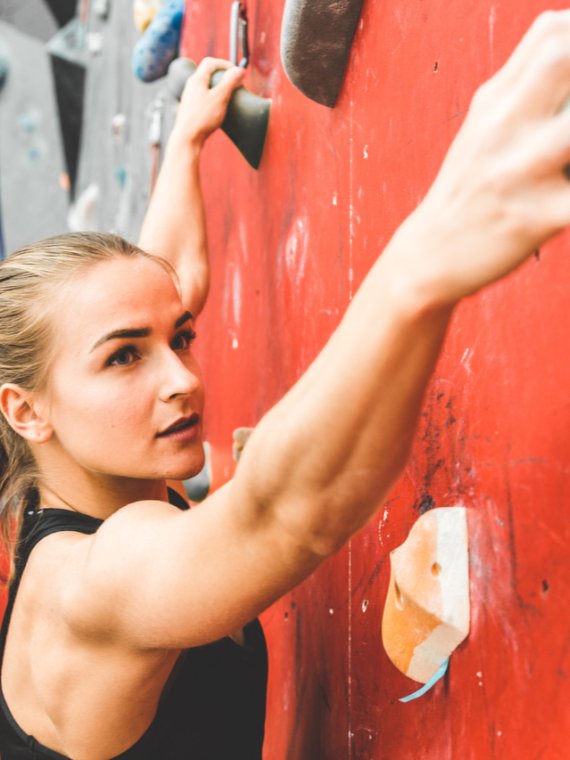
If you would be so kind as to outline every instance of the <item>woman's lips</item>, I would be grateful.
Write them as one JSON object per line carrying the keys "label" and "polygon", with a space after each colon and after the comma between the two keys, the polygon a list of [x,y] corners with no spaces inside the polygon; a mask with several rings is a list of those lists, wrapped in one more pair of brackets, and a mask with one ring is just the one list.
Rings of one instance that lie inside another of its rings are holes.
{"label": "woman's lips", "polygon": [[190,416],[179,419],[163,431],[157,434],[157,437],[162,438],[166,438],[180,440],[189,440],[194,438],[197,436],[199,427],[200,417],[196,412]]}

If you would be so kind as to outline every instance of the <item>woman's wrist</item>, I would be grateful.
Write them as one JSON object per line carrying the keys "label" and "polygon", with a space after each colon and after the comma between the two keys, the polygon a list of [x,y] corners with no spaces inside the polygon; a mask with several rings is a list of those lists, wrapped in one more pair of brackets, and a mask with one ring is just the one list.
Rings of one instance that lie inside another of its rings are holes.
{"label": "woman's wrist", "polygon": [[380,258],[379,264],[383,271],[382,277],[389,281],[389,290],[393,301],[399,304],[400,310],[413,320],[427,314],[450,313],[462,297],[450,273],[446,269],[437,249],[452,247],[450,241],[437,238],[438,226],[431,224],[429,215],[420,207],[406,219],[396,232]]}
{"label": "woman's wrist", "polygon": [[200,154],[204,144],[206,137],[178,123],[175,123],[167,144],[167,153],[171,153],[175,154],[178,161],[199,161]]}

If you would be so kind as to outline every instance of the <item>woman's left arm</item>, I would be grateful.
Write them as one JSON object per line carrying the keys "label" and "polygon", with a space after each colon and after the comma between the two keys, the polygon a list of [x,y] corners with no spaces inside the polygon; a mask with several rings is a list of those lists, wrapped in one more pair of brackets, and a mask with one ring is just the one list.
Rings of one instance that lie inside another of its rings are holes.
{"label": "woman's left arm", "polygon": [[[183,303],[196,317],[205,305],[209,287],[209,263],[204,209],[200,181],[199,164],[201,149],[206,139],[223,121],[230,97],[243,80],[243,70],[223,60],[207,58],[202,61],[184,89],[174,127],[167,145],[164,159],[140,234],[139,245],[146,251],[162,256],[174,267],[179,277]],[[227,69],[226,74],[215,87],[208,87],[212,74],[218,69]]]}

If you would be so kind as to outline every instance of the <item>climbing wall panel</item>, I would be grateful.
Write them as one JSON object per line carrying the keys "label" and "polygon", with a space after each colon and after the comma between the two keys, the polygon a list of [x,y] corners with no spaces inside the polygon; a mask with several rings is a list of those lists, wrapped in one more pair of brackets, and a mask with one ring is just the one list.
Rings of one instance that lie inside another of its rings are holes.
{"label": "climbing wall panel", "polygon": [[[570,265],[566,252],[570,238],[566,235],[544,248],[515,275],[464,303],[457,311],[426,399],[411,460],[392,494],[366,529],[307,581],[263,615],[271,651],[266,756],[267,760],[456,760],[566,758],[570,724],[568,700],[570,622],[565,608],[570,584],[566,506],[570,493],[570,448],[566,435],[570,412],[570,363],[567,356],[566,291]],[[541,0],[465,0],[461,2],[366,0],[337,108],[329,110],[305,98],[287,81],[279,61],[279,41],[283,2],[248,1],[252,55],[246,86],[274,102],[265,153],[258,173],[249,168],[223,134],[214,135],[206,147],[203,164],[213,268],[213,293],[201,323],[198,349],[209,388],[207,430],[218,484],[232,474],[231,437],[233,428],[255,424],[301,374],[330,335],[364,275],[397,226],[424,195],[466,111],[474,88],[501,64],[536,14],[547,7]],[[405,705],[397,700],[417,687],[394,668],[383,651],[380,634],[382,610],[389,577],[389,552],[402,542],[420,514],[433,507],[461,504],[469,510],[472,633],[452,657],[447,675],[426,696]],[[183,52],[198,61],[205,55],[227,56],[230,0],[187,0]],[[354,335],[355,352],[366,335]],[[565,7],[557,0],[549,8]]]}

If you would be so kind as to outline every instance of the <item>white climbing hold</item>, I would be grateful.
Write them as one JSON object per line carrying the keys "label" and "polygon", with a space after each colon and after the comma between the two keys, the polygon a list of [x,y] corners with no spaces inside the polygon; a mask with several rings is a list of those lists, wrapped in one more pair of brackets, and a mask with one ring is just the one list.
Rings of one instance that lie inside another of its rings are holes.
{"label": "white climbing hold", "polygon": [[469,599],[468,541],[466,511],[463,507],[431,509],[418,519],[405,542],[391,553],[391,578],[383,615],[382,634],[385,650],[395,666],[409,677],[426,684],[469,633],[470,610]]}

